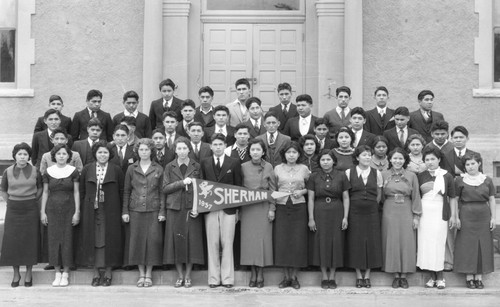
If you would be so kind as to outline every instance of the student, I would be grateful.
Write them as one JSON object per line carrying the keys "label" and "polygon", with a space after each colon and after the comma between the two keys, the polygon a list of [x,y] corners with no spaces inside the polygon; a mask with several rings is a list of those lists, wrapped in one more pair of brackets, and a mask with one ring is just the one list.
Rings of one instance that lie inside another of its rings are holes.
{"label": "student", "polygon": [[132,116],[124,116],[119,122],[120,125],[126,125],[129,131],[127,138],[127,144],[133,147],[135,143],[137,143],[139,139],[135,133],[137,127],[135,126],[137,125],[136,118]]}
{"label": "student", "polygon": [[359,107],[356,107],[351,110],[351,116],[349,120],[351,128],[355,136],[354,144],[354,148],[364,145],[371,145],[375,135],[363,129],[366,122],[366,114],[363,108]]}
{"label": "student", "polygon": [[195,111],[196,107],[194,101],[190,99],[187,99],[182,103],[181,108],[181,113],[182,119],[177,126],[176,131],[179,136],[182,136],[187,138],[189,137],[187,132],[189,123],[193,122],[194,120]]}
{"label": "student", "polygon": [[55,129],[59,128],[61,122],[60,119],[60,114],[58,110],[50,109],[45,112],[44,117],[44,122],[47,127],[48,128],[40,132],[36,132],[33,136],[32,141],[32,162],[34,166],[38,169],[40,168],[41,159],[43,155],[51,150],[54,146],[51,140],[53,137],[53,133]]}
{"label": "student", "polygon": [[296,105],[291,103],[292,95],[292,86],[288,83],[284,82],[279,84],[277,88],[278,95],[280,103],[277,105],[269,109],[269,112],[274,112],[278,117],[280,124],[277,131],[282,132],[284,128],[287,121],[291,118],[299,116]]}
{"label": "student", "polygon": [[108,161],[117,165],[121,168],[123,174],[125,174],[129,166],[134,163],[138,159],[134,153],[133,145],[128,144],[127,140],[129,136],[129,130],[127,126],[122,124],[118,124],[114,129],[113,138],[113,146],[110,146],[109,150],[112,154],[112,158]]}
{"label": "student", "polygon": [[389,99],[389,93],[387,88],[383,86],[380,86],[375,89],[374,98],[376,102],[376,107],[373,109],[366,112],[366,122],[364,126],[365,130],[375,135],[383,135],[384,131],[393,128],[395,124],[393,116],[394,116],[394,110],[386,106]]}
{"label": "student", "polygon": [[[467,154],[471,155],[476,153],[466,147],[467,143],[469,139],[469,133],[467,129],[463,126],[456,126],[451,132],[451,141],[454,146],[454,150],[449,152],[444,156],[448,161],[454,168],[454,175],[459,176],[466,173],[464,162],[460,159]],[[482,168],[480,166],[479,171],[482,172]]]}
{"label": "student", "polygon": [[[61,122],[60,127],[61,127],[66,130],[65,131],[69,133],[71,130],[71,126],[72,122],[70,117],[64,116],[61,112],[64,106],[63,101],[61,97],[57,95],[51,95],[49,99],[49,109],[53,109],[60,112],[60,116]],[[44,117],[42,116],[37,119],[37,121],[34,130],[35,133],[47,129],[47,126],[44,121]]]}
{"label": "student", "polygon": [[335,143],[329,136],[329,129],[326,120],[323,118],[317,118],[314,123],[314,133],[317,140],[320,146],[319,150],[326,149],[330,149],[334,148],[335,144]]}
{"label": "student", "polygon": [[309,134],[314,134],[314,122],[317,117],[311,114],[313,101],[310,95],[306,94],[298,95],[296,99],[297,109],[298,114],[299,112],[299,117],[295,117],[288,120],[283,130],[283,134],[290,136],[292,141],[298,141],[300,137]]}
{"label": "student", "polygon": [[434,100],[434,93],[429,90],[422,90],[418,95],[418,101],[420,108],[410,114],[410,121],[408,126],[418,131],[424,138],[427,143],[432,142],[431,128],[432,124],[436,122],[444,119],[443,114],[438,112],[432,111]]}
{"label": "student", "polygon": [[86,139],[88,136],[87,130],[88,124],[91,118],[97,118],[100,122],[102,131],[100,138],[104,140],[111,141],[114,127],[110,114],[101,110],[102,97],[103,97],[102,93],[98,90],[93,89],[88,92],[86,100],[87,106],[84,110],[75,113],[72,123],[71,134],[73,141],[82,140]]}
{"label": "student", "polygon": [[399,147],[404,149],[409,136],[414,134],[418,134],[418,131],[415,130],[408,127],[408,123],[410,119],[410,114],[408,108],[404,107],[399,107],[395,110],[394,115],[395,127],[385,131],[383,135],[389,142],[388,146],[389,146],[388,152],[391,152],[394,148]]}
{"label": "student", "polygon": [[94,159],[92,153],[92,145],[96,143],[99,139],[103,130],[103,126],[101,122],[97,118],[93,118],[88,121],[87,127],[87,133],[88,137],[86,139],[75,141],[72,147],[72,151],[78,152],[81,158],[82,162],[84,166],[89,163],[94,162]]}
{"label": "student", "polygon": [[153,130],[152,134],[152,138],[154,143],[156,153],[153,157],[153,161],[154,161],[161,165],[163,168],[169,163],[175,159],[175,153],[166,146],[166,135],[163,129],[158,128],[158,129]]}
{"label": "student", "polygon": [[130,117],[134,117],[136,120],[136,124],[135,135],[139,138],[147,138],[151,137],[151,133],[152,129],[151,127],[151,123],[147,115],[137,110],[138,105],[139,101],[139,95],[134,91],[127,91],[123,96],[123,105],[125,110],[117,114],[113,117],[113,123],[115,127],[120,123],[122,118],[126,116]]}
{"label": "student", "polygon": [[172,150],[175,139],[179,137],[178,133],[176,131],[178,123],[176,113],[173,111],[166,111],[162,116],[163,127],[165,132],[166,138],[166,147]]}
{"label": "student", "polygon": [[[208,283],[211,289],[221,285],[227,288],[232,288],[234,284],[234,269],[233,244],[237,219],[238,209],[234,208],[227,209],[209,212],[205,216],[207,238],[208,260]],[[211,148],[214,156],[206,158],[201,161],[201,179],[238,186],[242,186],[241,170],[241,166],[238,160],[233,159],[223,154],[226,147],[225,135],[216,132],[211,139]]]}
{"label": "student", "polygon": [[279,132],[278,128],[280,124],[278,117],[276,113],[270,111],[265,114],[264,119],[264,125],[266,129],[266,133],[258,136],[255,138],[263,140],[266,146],[266,151],[265,160],[271,164],[274,167],[282,163],[281,150],[288,146],[291,141],[290,137]]}
{"label": "student", "polygon": [[229,125],[234,127],[240,123],[247,121],[249,116],[248,111],[245,105],[246,100],[251,97],[250,85],[249,81],[244,78],[240,78],[235,83],[235,87],[237,95],[237,99],[234,101],[226,105],[229,111]]}
{"label": "student", "polygon": [[[53,137],[51,139],[53,146],[60,145],[64,145],[68,144],[69,136],[63,128],[59,126],[59,128],[54,129],[52,133]],[[46,152],[41,158],[40,165],[40,173],[43,175],[48,167],[56,164],[56,162],[52,161],[50,151]],[[68,164],[75,167],[80,173],[83,168],[83,164],[81,159],[79,153],[75,151],[72,151],[72,156],[70,161]]]}
{"label": "student", "polygon": [[250,154],[248,148],[248,144],[250,136],[249,127],[242,123],[236,126],[234,135],[236,140],[233,145],[226,148],[224,153],[231,158],[239,160],[241,164],[250,160],[251,160]]}
{"label": "student", "polygon": [[228,125],[229,115],[229,109],[225,106],[218,105],[214,109],[214,115],[215,125],[211,127],[206,127],[204,133],[204,142],[210,143],[211,137],[213,135],[216,133],[222,133],[226,138],[226,142],[227,146],[231,146],[235,143],[234,132],[234,127]]}
{"label": "student", "polygon": [[193,150],[189,152],[189,158],[199,163],[203,159],[212,156],[212,152],[209,144],[201,141],[204,135],[202,123],[194,121],[196,122],[191,122],[188,126],[188,132],[191,143]]}
{"label": "student", "polygon": [[245,104],[249,112],[249,119],[244,123],[249,129],[250,139],[254,138],[259,135],[263,134],[267,131],[264,126],[262,114],[263,112],[261,105],[261,100],[256,97],[252,97],[247,100]]}
{"label": "student", "polygon": [[215,125],[215,121],[213,117],[213,108],[212,104],[214,93],[212,89],[208,86],[203,86],[205,87],[200,88],[198,93],[199,93],[200,106],[196,108],[196,112],[195,115],[194,120],[203,124],[204,127],[210,127]]}
{"label": "student", "polygon": [[333,137],[336,133],[341,127],[349,125],[350,113],[349,103],[351,99],[351,91],[349,87],[345,86],[342,86],[336,89],[337,107],[325,113],[324,117],[328,124],[330,128],[330,137],[334,138]]}
{"label": "student", "polygon": [[159,85],[159,89],[162,95],[162,98],[152,101],[149,113],[149,117],[151,124],[152,129],[159,128],[163,128],[163,119],[162,115],[168,111],[172,111],[176,113],[176,118],[178,121],[181,117],[180,109],[181,107],[182,101],[174,96],[174,92],[176,88],[175,83],[171,79],[167,79],[162,81]]}

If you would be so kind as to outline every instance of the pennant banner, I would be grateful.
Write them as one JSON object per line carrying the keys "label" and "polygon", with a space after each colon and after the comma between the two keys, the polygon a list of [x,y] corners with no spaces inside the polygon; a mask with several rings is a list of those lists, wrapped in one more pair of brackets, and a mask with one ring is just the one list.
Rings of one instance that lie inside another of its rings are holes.
{"label": "pennant banner", "polygon": [[243,187],[209,181],[198,179],[193,179],[193,210],[197,210],[198,213],[202,213],[236,207],[254,204],[282,197],[288,196],[292,193],[271,191],[267,190],[260,190],[248,189]]}

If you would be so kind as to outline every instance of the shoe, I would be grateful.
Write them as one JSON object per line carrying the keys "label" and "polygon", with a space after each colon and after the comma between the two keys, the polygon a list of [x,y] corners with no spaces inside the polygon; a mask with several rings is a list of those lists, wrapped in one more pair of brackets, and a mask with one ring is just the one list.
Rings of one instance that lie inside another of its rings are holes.
{"label": "shoe", "polygon": [[436,283],[438,289],[445,289],[446,285],[445,286],[445,281],[443,278],[442,280],[438,280]]}
{"label": "shoe", "polygon": [[101,277],[99,276],[100,277],[95,277],[92,279],[91,286],[96,287],[101,285]]}
{"label": "shoe", "polygon": [[63,272],[61,276],[61,278],[60,285],[58,286],[65,287],[69,285],[69,274],[65,272]]}
{"label": "shoe", "polygon": [[394,278],[392,285],[392,288],[399,288],[400,284],[400,278],[396,278],[398,277]]}
{"label": "shoe", "polygon": [[329,289],[336,289],[337,287],[336,281],[334,280],[329,280]]}
{"label": "shoe", "polygon": [[216,288],[220,286],[219,284],[209,284],[209,287],[213,289],[214,288]]}
{"label": "shoe", "polygon": [[31,287],[33,284],[33,276],[30,281],[26,281],[26,280],[25,278],[24,286],[27,287]]}
{"label": "shoe", "polygon": [[431,278],[425,285],[425,288],[431,288],[436,287],[436,281]]}
{"label": "shoe", "polygon": [[144,287],[145,278],[144,276],[140,276],[140,277],[136,285],[138,286],[136,287]]}
{"label": "shoe", "polygon": [[184,287],[187,288],[188,288],[192,287],[192,283],[191,279],[186,278],[184,283]]}
{"label": "shoe", "polygon": [[102,284],[101,282],[102,286],[107,287],[111,285],[112,279],[113,278],[109,277],[104,276],[103,279]]}
{"label": "shoe", "polygon": [[15,281],[13,280],[11,283],[11,287],[15,288],[19,286],[20,281],[21,277],[19,277],[19,280]]}
{"label": "shoe", "polygon": [[54,266],[50,265],[46,265],[44,268],[44,270],[54,270]]}
{"label": "shoe", "polygon": [[327,280],[322,280],[321,283],[321,288],[324,289],[328,289],[329,287],[329,281]]}
{"label": "shoe", "polygon": [[471,289],[475,289],[476,288],[476,284],[475,284],[474,280],[466,280],[466,284],[467,288]]}
{"label": "shoe", "polygon": [[295,278],[291,280],[291,282],[290,286],[295,289],[297,290],[300,289],[300,285],[296,277]]}
{"label": "shoe", "polygon": [[61,272],[56,272],[54,282],[53,280],[52,286],[55,287],[59,287],[61,282],[62,274]]}
{"label": "shoe", "polygon": [[409,286],[408,282],[406,278],[400,278],[400,287],[404,289],[408,289],[409,287]]}
{"label": "shoe", "polygon": [[255,281],[250,281],[249,283],[249,287],[252,288],[256,287],[257,282]]}
{"label": "shoe", "polygon": [[478,289],[484,289],[484,283],[483,285],[482,280],[474,280],[475,288]]}
{"label": "shoe", "polygon": [[233,287],[233,284],[223,284],[222,286],[229,289]]}
{"label": "shoe", "polygon": [[259,288],[263,288],[264,286],[264,280],[260,280],[262,281],[257,281],[256,283],[256,287]]}
{"label": "shoe", "polygon": [[371,282],[369,278],[365,278],[364,281],[364,286],[367,288],[371,288]]}
{"label": "shoe", "polygon": [[182,278],[178,278],[175,283],[174,286],[176,288],[182,287],[184,284],[184,279]]}
{"label": "shoe", "polygon": [[152,277],[145,277],[144,280],[144,287],[152,287],[153,283],[152,281]]}
{"label": "shoe", "polygon": [[364,283],[363,279],[356,279],[356,288],[360,288],[364,287]]}
{"label": "shoe", "polygon": [[289,279],[284,278],[279,284],[279,288],[283,288],[290,287],[291,285],[291,280]]}

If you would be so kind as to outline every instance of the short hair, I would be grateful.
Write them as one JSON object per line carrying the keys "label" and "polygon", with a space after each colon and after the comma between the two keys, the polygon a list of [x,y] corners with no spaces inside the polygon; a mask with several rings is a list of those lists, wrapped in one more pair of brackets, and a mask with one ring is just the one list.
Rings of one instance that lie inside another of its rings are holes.
{"label": "short hair", "polygon": [[62,99],[59,95],[51,95],[49,98],[49,103],[51,103],[51,102],[56,100],[61,101],[62,104],[64,104],[64,103]]}
{"label": "short hair", "polygon": [[271,111],[267,112],[264,116],[264,121],[269,117],[273,117],[277,119],[279,122],[279,117],[277,113],[273,111]]}
{"label": "short hair", "polygon": [[91,89],[93,90],[90,90],[87,94],[86,100],[89,101],[94,97],[100,97],[102,100],[103,95],[101,91],[95,89]]}
{"label": "short hair", "polygon": [[68,155],[68,158],[66,162],[68,163],[71,161],[73,154],[70,148],[65,144],[57,144],[59,145],[55,145],[50,152],[51,160],[52,162],[56,162],[56,158],[55,157],[57,153],[58,152],[62,149],[64,148],[66,151]]}
{"label": "short hair", "polygon": [[103,127],[103,124],[101,122],[98,118],[91,118],[88,123],[87,126],[87,128],[89,128],[93,126],[98,126],[102,131]]}
{"label": "short hair", "polygon": [[20,143],[15,145],[12,151],[12,156],[14,160],[16,160],[15,157],[17,153],[21,150],[25,150],[28,154],[29,158],[28,159],[29,161],[32,155],[32,149],[27,143],[23,142]]}
{"label": "short hair", "polygon": [[214,107],[213,112],[214,116],[218,111],[223,111],[229,116],[230,113],[228,108],[226,106],[222,105],[217,105],[219,106]]}
{"label": "short hair", "polygon": [[351,129],[347,127],[343,126],[345,127],[341,127],[337,132],[334,137],[335,140],[338,144],[338,136],[341,135],[339,134],[344,132],[347,133],[351,138],[351,147],[352,147],[355,141],[355,135]]}
{"label": "short hair", "polygon": [[407,169],[406,168],[410,161],[409,155],[406,151],[399,147],[395,147],[392,151],[389,152],[388,157],[388,169],[391,169],[392,167],[391,159],[394,154],[399,153],[403,155],[405,161],[403,164],[403,169]]}
{"label": "short hair", "polygon": [[187,99],[182,102],[180,110],[182,110],[186,107],[188,106],[193,108],[194,110],[196,109],[196,105],[194,101],[190,99]]}
{"label": "short hair", "polygon": [[159,133],[163,135],[165,138],[166,136],[165,130],[160,128],[157,128],[153,130],[151,136],[154,136],[154,134]]}
{"label": "short hair", "polygon": [[248,152],[250,152],[251,146],[255,144],[259,144],[261,147],[263,151],[263,158],[265,157],[267,152],[267,148],[264,141],[262,139],[258,138],[254,138],[249,140],[247,148],[248,148]]}
{"label": "short hair", "polygon": [[225,144],[226,142],[226,138],[224,134],[220,133],[216,133],[212,135],[210,139],[210,144],[211,144],[216,140],[220,140],[224,142]]}
{"label": "short hair", "polygon": [[410,143],[414,140],[419,140],[424,148],[426,144],[426,142],[422,135],[418,134],[413,134],[408,137],[406,142],[405,145],[405,149],[407,152],[411,152],[410,148],[409,147]]}
{"label": "short hair", "polygon": [[397,108],[396,108],[394,112],[394,116],[399,115],[409,117],[410,115],[410,113],[407,107],[401,106]]}
{"label": "short hair", "polygon": [[287,90],[291,92],[292,92],[292,88],[290,84],[286,82],[282,83],[280,83],[277,87],[277,91],[278,93],[283,90]]}
{"label": "short hair", "polygon": [[469,133],[467,129],[463,126],[456,126],[451,132],[451,136],[452,136],[457,132],[459,132],[463,134],[467,137],[469,136]]}
{"label": "short hair", "polygon": [[162,121],[164,121],[166,117],[170,117],[176,119],[174,120],[178,121],[177,113],[174,111],[167,111],[162,114]]}
{"label": "short hair", "polygon": [[203,131],[203,124],[201,122],[195,121],[193,121],[189,123],[188,126],[188,130],[192,129],[191,128],[191,127],[196,126],[200,126],[202,129]]}
{"label": "short hair", "polygon": [[333,152],[333,150],[328,149],[324,148],[326,149],[322,149],[317,156],[317,161],[316,161],[319,167],[321,168],[320,159],[321,161],[322,156],[327,155],[328,155],[332,158],[333,162],[333,165],[336,165],[338,161],[337,158]]}
{"label": "short hair", "polygon": [[430,95],[434,98],[435,97],[433,92],[430,90],[422,90],[418,95],[418,99],[419,101],[423,100],[423,99],[426,95]]}
{"label": "short hair", "polygon": [[250,128],[245,124],[244,123],[240,123],[234,128],[234,132],[235,134],[241,129],[247,129],[248,132],[250,132]]}
{"label": "short hair", "polygon": [[430,129],[431,133],[437,130],[444,130],[448,132],[449,130],[449,126],[448,122],[443,120],[439,120],[439,121],[432,123],[431,127]]}
{"label": "short hair", "polygon": [[375,149],[376,145],[380,142],[381,142],[385,143],[388,148],[389,146],[389,142],[387,138],[381,135],[378,135],[374,137],[370,145],[373,150]]}
{"label": "short hair", "polygon": [[302,94],[296,97],[296,101],[297,103],[301,101],[305,101],[309,104],[313,104],[313,101],[311,96],[307,94]]}
{"label": "short hair", "polygon": [[44,118],[45,121],[49,116],[53,114],[57,114],[60,119],[61,117],[61,113],[59,111],[52,109],[48,109],[44,114],[43,118]]}
{"label": "short hair", "polygon": [[315,154],[319,153],[320,147],[320,145],[317,139],[314,135],[310,134],[306,134],[306,135],[300,137],[299,139],[299,143],[302,149],[303,149],[304,146],[307,140],[311,140],[313,141],[315,145],[315,149],[314,154]]}
{"label": "short hair", "polygon": [[193,150],[191,145],[191,141],[188,138],[181,136],[180,137],[174,140],[173,147],[173,151],[175,152],[176,147],[177,149],[177,144],[182,143],[186,144],[189,150],[189,152],[192,152]]}
{"label": "short hair", "polygon": [[128,125],[136,127],[136,118],[132,116],[123,116],[120,121],[120,123],[126,123]]}
{"label": "short hair", "polygon": [[331,125],[329,121],[326,120],[322,117],[318,118],[314,121],[314,128],[316,128],[321,125],[325,125],[328,128],[330,128]]}
{"label": "short hair", "polygon": [[176,86],[174,82],[170,79],[168,78],[164,80],[159,83],[159,88],[160,92],[163,86],[168,86],[172,88],[174,90]]}
{"label": "short hair", "polygon": [[249,81],[245,78],[242,78],[238,79],[235,83],[235,88],[236,88],[240,85],[246,85],[250,90],[250,85]]}
{"label": "short hair", "polygon": [[437,148],[433,146],[432,147],[428,147],[423,150],[422,155],[422,160],[425,161],[426,156],[430,155],[434,155],[437,158],[441,160],[442,160],[443,156],[442,152]]}
{"label": "short hair", "polygon": [[342,92],[343,92],[347,93],[350,98],[351,94],[351,91],[349,87],[345,86],[341,86],[336,89],[336,97]]}
{"label": "short hair", "polygon": [[368,151],[369,152],[373,155],[373,150],[370,146],[366,145],[360,145],[355,148],[353,153],[352,156],[354,165],[359,165],[359,162],[357,158],[364,152]]}
{"label": "short hair", "polygon": [[[280,152],[281,159],[283,164],[286,164],[287,162],[286,157],[286,153],[288,150],[293,148],[294,149],[299,153],[299,159],[302,155],[302,148],[299,144],[299,143],[295,141],[291,141],[288,145],[283,148]],[[299,160],[298,158],[297,160]]]}
{"label": "short hair", "polygon": [[96,160],[97,160],[96,156],[99,149],[100,148],[105,148],[107,149],[109,153],[109,157],[108,161],[112,159],[114,157],[114,153],[112,149],[113,146],[115,146],[111,143],[109,143],[104,140],[100,140],[98,141],[92,145],[92,157]]}
{"label": "short hair", "polygon": [[139,96],[135,91],[131,90],[126,92],[125,92],[123,96],[123,102],[124,102],[129,98],[135,98],[138,102],[139,100]]}
{"label": "short hair", "polygon": [[361,107],[355,107],[351,109],[351,117],[356,114],[357,114],[361,115],[365,120],[366,118],[366,114],[365,110]]}
{"label": "short hair", "polygon": [[210,93],[208,94],[212,97],[214,96],[214,92],[212,88],[208,86],[204,86],[199,89],[198,93],[199,97],[202,93]]}
{"label": "short hair", "polygon": [[252,103],[257,103],[260,107],[262,104],[261,100],[257,97],[251,97],[247,99],[245,103],[246,108],[249,109]]}
{"label": "short hair", "polygon": [[388,96],[389,94],[388,89],[384,86],[380,86],[376,88],[374,94],[375,95],[376,95],[378,91],[384,91]]}
{"label": "short hair", "polygon": [[63,134],[66,139],[70,138],[68,137],[68,133],[63,128],[59,127],[55,129],[54,129],[52,133],[53,137],[54,136],[57,134]]}
{"label": "short hair", "polygon": [[479,171],[483,170],[482,169],[482,158],[479,152],[466,152],[461,158],[461,162],[465,165],[467,161],[471,160],[475,160],[477,163],[481,163],[481,165]]}
{"label": "short hair", "polygon": [[122,124],[118,124],[114,129],[113,134],[117,132],[118,130],[122,130],[122,131],[126,132],[127,136],[128,135],[130,131],[128,127],[126,125]]}
{"label": "short hair", "polygon": [[140,160],[140,156],[138,154],[138,150],[141,144],[142,145],[146,145],[151,151],[150,159],[156,155],[156,152],[154,142],[152,139],[146,138],[142,138],[138,140],[137,141],[134,146],[134,152]]}

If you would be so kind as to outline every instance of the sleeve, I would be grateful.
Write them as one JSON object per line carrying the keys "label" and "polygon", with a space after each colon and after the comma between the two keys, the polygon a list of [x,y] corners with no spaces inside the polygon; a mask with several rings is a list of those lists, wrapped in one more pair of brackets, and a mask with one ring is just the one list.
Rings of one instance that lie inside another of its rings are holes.
{"label": "sleeve", "polygon": [[233,172],[233,184],[237,186],[242,186],[242,180],[241,165],[239,162],[239,161],[234,160],[236,161],[234,165]]}
{"label": "sleeve", "polygon": [[414,173],[410,172],[406,172],[406,176],[409,177],[408,179],[412,186],[411,187],[411,196],[412,208],[411,208],[414,215],[420,216],[422,213],[422,209],[420,193],[417,176]]}
{"label": "sleeve", "polygon": [[48,167],[47,156],[44,154],[41,159],[40,164],[40,166],[39,170],[42,174],[46,172],[46,170]]}
{"label": "sleeve", "polygon": [[35,171],[37,172],[36,179],[36,185],[37,189],[39,189],[43,188],[43,184],[41,172],[38,170]]}
{"label": "sleeve", "polygon": [[37,162],[38,156],[39,146],[38,141],[36,137],[37,134],[35,133],[32,138],[32,156],[31,154],[32,162],[33,166],[36,166],[38,161]]}
{"label": "sleeve", "polygon": [[146,116],[145,122],[144,133],[145,133],[144,137],[147,138],[151,138],[152,136],[152,126],[149,117]]}
{"label": "sleeve", "polygon": [[495,187],[493,183],[493,182],[490,177],[487,177],[486,179],[489,191],[489,196],[492,197],[490,196],[495,196],[496,192]]}
{"label": "sleeve", "polygon": [[80,156],[79,154],[77,155],[76,156],[74,160],[74,165],[79,172],[82,172],[83,168],[83,164]]}
{"label": "sleeve", "polygon": [[156,115],[154,109],[154,102],[156,101],[153,101],[150,106],[149,117],[150,122],[151,126],[152,127],[156,128]]}
{"label": "sleeve", "polygon": [[114,126],[113,122],[109,113],[107,113],[106,116],[106,137],[108,142],[110,142],[113,140],[113,136]]}
{"label": "sleeve", "polygon": [[342,180],[342,191],[346,191],[350,189],[351,187],[350,181],[349,180],[344,172],[341,172]]}
{"label": "sleeve", "polygon": [[346,169],[345,172],[345,174],[348,180],[350,181],[350,169]]}
{"label": "sleeve", "polygon": [[81,202],[80,204],[82,207],[86,194],[86,179],[88,167],[82,170],[80,176],[81,182],[79,185],[80,198]]}
{"label": "sleeve", "polygon": [[35,123],[34,133],[39,132],[44,130],[43,127],[43,116],[42,118],[38,118],[36,124]]}
{"label": "sleeve", "polygon": [[463,178],[460,177],[456,178],[454,183],[455,195],[460,199],[463,187],[462,183],[463,183],[462,179]]}
{"label": "sleeve", "polygon": [[71,131],[70,133],[73,139],[73,141],[75,141],[79,140],[79,135],[80,125],[79,120],[77,114],[79,113],[75,113],[75,115],[74,115],[71,127]]}
{"label": "sleeve", "polygon": [[127,214],[129,214],[129,205],[132,188],[132,169],[130,165],[125,176],[124,186],[123,195],[122,215]]}
{"label": "sleeve", "polygon": [[6,169],[3,173],[1,181],[1,191],[6,193],[8,190],[8,184],[7,171]]}
{"label": "sleeve", "polygon": [[160,165],[160,170],[158,171],[160,174],[159,182],[158,186],[158,190],[160,201],[160,207],[158,215],[161,216],[165,216],[165,204],[166,196],[163,192],[161,188],[161,185],[163,181],[163,167],[162,169]]}
{"label": "sleeve", "polygon": [[165,168],[163,175],[162,193],[167,194],[167,195],[172,193],[185,187],[184,186],[183,180],[180,180],[172,181],[173,179],[171,176],[172,173],[171,168],[171,164],[168,164]]}
{"label": "sleeve", "polygon": [[[269,166],[268,168],[269,176],[269,190],[272,191],[277,191],[277,184],[276,177],[273,170],[272,165],[268,164],[266,164],[266,167]],[[270,201],[269,202],[269,211],[276,211],[276,202],[274,198]]]}
{"label": "sleeve", "polygon": [[77,169],[75,167],[75,169],[71,175],[72,181],[75,182],[79,182],[80,175]]}
{"label": "sleeve", "polygon": [[42,176],[42,182],[45,183],[49,183],[49,178],[47,173],[44,173]]}
{"label": "sleeve", "polygon": [[317,174],[319,173],[313,173],[309,178],[307,181],[306,186],[307,190],[315,191],[315,180],[318,175]]}
{"label": "sleeve", "polygon": [[377,186],[380,188],[384,187],[383,186],[383,178],[382,173],[378,170],[376,170],[377,174]]}
{"label": "sleeve", "polygon": [[120,166],[115,165],[115,174],[117,174],[118,184],[119,192],[119,196],[122,203],[123,201],[124,181],[124,175],[122,170]]}
{"label": "sleeve", "polygon": [[447,174],[446,178],[445,176],[446,184],[447,196],[451,198],[452,198],[456,197],[455,186],[453,177],[451,174]]}
{"label": "sleeve", "polygon": [[288,120],[287,120],[283,129],[281,132],[282,133],[285,135],[290,136],[290,123],[289,125],[290,121]]}

